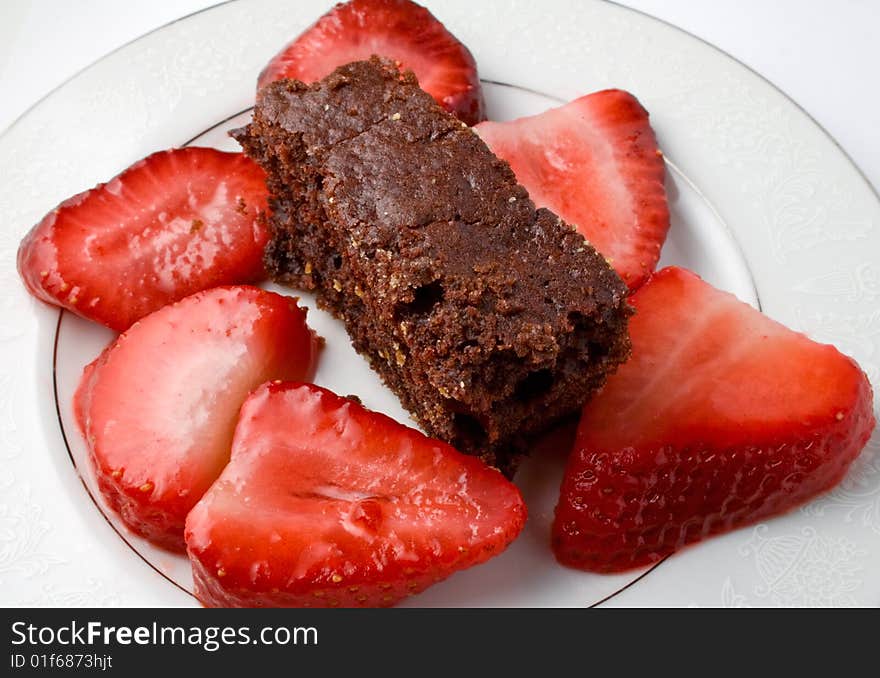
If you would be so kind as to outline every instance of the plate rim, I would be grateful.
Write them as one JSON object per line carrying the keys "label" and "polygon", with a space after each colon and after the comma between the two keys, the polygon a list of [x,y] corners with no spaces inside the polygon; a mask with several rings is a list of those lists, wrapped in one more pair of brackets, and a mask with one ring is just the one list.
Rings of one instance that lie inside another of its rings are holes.
{"label": "plate rim", "polygon": [[[859,166],[833,136],[807,111],[783,90],[767,78],[729,53],[698,36],[688,31],[640,10],[609,0],[604,1],[615,8],[640,15],[651,21],[673,29],[682,35],[693,39],[716,52],[766,84],[777,93],[831,142],[839,154],[856,173],[872,195],[880,210],[880,194]],[[37,108],[44,104],[55,94],[83,74],[115,54],[131,46],[156,33],[175,25],[230,4],[241,4],[241,0],[225,0],[174,19],[131,40],[102,56],[70,76],[32,104],[5,128],[0,134],[0,142]],[[600,605],[637,583],[664,561],[661,561],[619,590],[595,604]]]}

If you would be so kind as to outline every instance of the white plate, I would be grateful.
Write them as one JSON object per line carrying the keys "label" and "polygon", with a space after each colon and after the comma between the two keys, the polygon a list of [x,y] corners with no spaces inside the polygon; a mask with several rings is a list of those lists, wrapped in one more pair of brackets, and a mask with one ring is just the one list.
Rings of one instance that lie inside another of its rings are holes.
{"label": "white plate", "polygon": [[[0,345],[0,605],[194,605],[186,560],[156,549],[128,532],[97,498],[82,443],[71,419],[71,396],[82,368],[112,337],[113,333],[29,299],[13,268],[17,243],[28,228],[62,199],[106,179],[149,152],[186,143],[234,148],[224,131],[248,118],[257,72],[279,47],[329,7],[327,0],[292,3],[281,0],[240,0],[203,11],[151,33],[106,57],[49,95],[0,138]],[[854,355],[876,384],[880,373],[880,200],[839,148],[796,105],[751,71],[690,35],[631,10],[600,2],[490,4],[450,0],[430,2],[431,10],[472,49],[484,80],[490,116],[499,120],[531,113],[587,92],[611,86],[632,90],[646,106],[668,160],[673,225],[662,260],[687,266],[783,322]],[[517,476],[532,513],[525,532],[505,554],[411,599],[410,604],[439,606],[728,605],[877,605],[880,601],[880,548],[880,443],[876,436],[841,487],[797,512],[690,547],[652,569],[608,577],[558,567],[548,549],[548,531],[560,475],[560,454],[544,454],[529,461]],[[339,392],[360,394],[367,405],[409,423],[398,403],[350,347],[342,326],[308,301],[311,324],[328,340],[316,381]]]}

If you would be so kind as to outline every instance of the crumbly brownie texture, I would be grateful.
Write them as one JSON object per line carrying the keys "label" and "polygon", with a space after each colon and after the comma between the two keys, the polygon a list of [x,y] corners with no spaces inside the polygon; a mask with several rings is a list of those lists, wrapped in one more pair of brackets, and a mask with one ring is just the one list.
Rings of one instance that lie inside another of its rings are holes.
{"label": "crumbly brownie texture", "polygon": [[343,320],[354,344],[428,433],[510,472],[517,443],[578,409],[629,354],[627,288],[605,260],[572,228],[547,209],[537,210],[505,161],[497,159],[473,131],[440,108],[408,72],[401,75],[391,63],[376,58],[343,66],[318,84],[279,81],[261,90],[251,125],[232,132],[250,156],[265,168],[272,200],[271,241],[266,254],[267,270],[278,281],[317,291],[319,303]]}

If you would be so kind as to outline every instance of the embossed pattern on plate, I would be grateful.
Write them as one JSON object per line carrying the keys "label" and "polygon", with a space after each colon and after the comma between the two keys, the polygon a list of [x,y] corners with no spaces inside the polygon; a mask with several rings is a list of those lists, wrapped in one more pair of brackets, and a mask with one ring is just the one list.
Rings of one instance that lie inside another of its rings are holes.
{"label": "embossed pattern on plate", "polygon": [[[13,262],[18,241],[30,225],[66,196],[89,187],[150,152],[189,139],[211,124],[250,106],[256,73],[277,48],[326,9],[326,1],[243,0],[213,8],[154,32],[101,60],[47,97],[0,138],[0,347],[0,605],[182,605],[193,600],[138,560],[91,505],[67,456],[54,411],[51,365],[57,312],[28,298],[18,281]],[[439,0],[430,6],[475,53],[483,77],[546,93],[562,100],[611,85],[633,90],[651,112],[661,145],[683,175],[695,183],[709,210],[695,213],[727,224],[751,269],[765,313],[854,355],[877,384],[880,367],[880,287],[877,256],[880,251],[880,200],[832,140],[778,90],[732,59],[683,32],[632,11],[608,3],[575,1],[483,3]],[[838,490],[784,517],[688,548],[605,605],[877,605],[880,601],[878,518],[880,511],[880,446],[877,437]],[[522,571],[516,585],[532,587],[528,604],[582,605],[576,586],[545,592]]]}

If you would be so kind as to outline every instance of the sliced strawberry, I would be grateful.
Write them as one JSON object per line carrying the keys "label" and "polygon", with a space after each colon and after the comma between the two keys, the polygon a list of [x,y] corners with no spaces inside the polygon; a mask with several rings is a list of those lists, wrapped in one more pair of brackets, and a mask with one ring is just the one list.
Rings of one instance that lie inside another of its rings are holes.
{"label": "sliced strawberry", "polygon": [[85,369],[75,400],[75,413],[88,445],[100,489],[111,506],[135,532],[167,548],[183,550],[183,525],[187,513],[221,472],[229,457],[232,436],[239,409],[249,392],[269,378],[302,379],[310,376],[316,353],[316,338],[305,323],[305,310],[297,306],[296,300],[250,286],[214,288],[194,295],[151,314],[125,332]]}
{"label": "sliced strawberry", "polygon": [[264,221],[267,198],[264,172],[241,153],[227,153],[208,148],[191,147],[158,152],[140,161],[107,183],[68,199],[41,220],[23,239],[18,252],[18,270],[28,290],[37,297],[122,332],[145,315],[193,293],[216,285],[256,281],[263,277],[262,255],[268,236]]}
{"label": "sliced strawberry", "polygon": [[630,322],[632,358],[610,377],[603,391],[585,407],[563,482],[553,530],[553,547],[561,563],[588,570],[617,571],[654,562],[687,544],[791,509],[836,484],[866,443],[874,426],[871,385],[856,363],[831,346],[819,344],[787,328],[680,268],[659,270],[630,300],[637,312]]}
{"label": "sliced strawberry", "polygon": [[402,69],[412,69],[418,80],[421,88],[433,96],[440,105],[466,123],[474,124],[485,118],[483,97],[475,60],[468,49],[459,41],[425,8],[409,0],[351,0],[334,7],[272,59],[259,76],[258,89],[276,80],[287,78],[308,82],[319,81],[341,65],[370,58],[374,54],[396,60]]}
{"label": "sliced strawberry", "polygon": [[462,569],[476,565],[501,552],[521,532],[527,512],[519,491],[496,470],[410,428],[317,386],[277,382],[261,386],[243,405],[229,465],[189,515],[185,530],[198,598],[209,606],[260,606],[331,607],[389,606]]}
{"label": "sliced strawberry", "polygon": [[646,111],[632,94],[619,90],[605,90],[579,98],[565,105],[537,115],[508,122],[484,122],[474,128],[496,155],[508,161],[516,176],[538,206],[549,208],[571,224],[609,261],[630,289],[638,288],[656,267],[669,226],[670,218],[664,185],[664,162]]}

